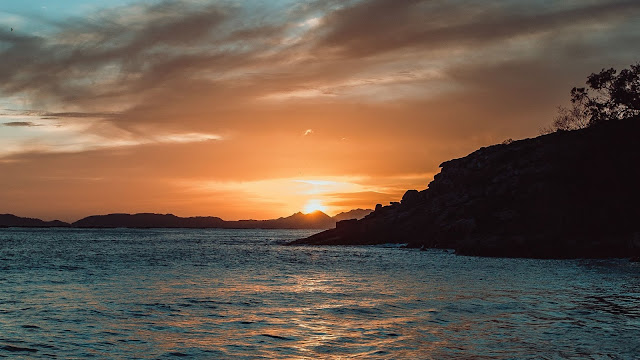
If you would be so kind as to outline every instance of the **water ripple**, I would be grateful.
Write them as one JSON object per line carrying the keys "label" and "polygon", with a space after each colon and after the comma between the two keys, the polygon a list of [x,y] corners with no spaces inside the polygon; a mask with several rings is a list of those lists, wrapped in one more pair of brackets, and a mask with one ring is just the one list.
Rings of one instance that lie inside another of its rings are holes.
{"label": "water ripple", "polygon": [[173,359],[180,358],[305,359],[635,359],[640,352],[640,265],[620,260],[571,260],[563,261],[459,257],[444,251],[421,251],[392,247],[281,247],[283,242],[310,234],[306,231],[254,230],[144,230],[1,229],[0,240],[0,358],[104,358]]}

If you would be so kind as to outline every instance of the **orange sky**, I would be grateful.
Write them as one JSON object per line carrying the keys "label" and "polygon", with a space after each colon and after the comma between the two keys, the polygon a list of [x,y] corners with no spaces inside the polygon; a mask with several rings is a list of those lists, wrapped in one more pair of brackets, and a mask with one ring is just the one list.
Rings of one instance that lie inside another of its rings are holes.
{"label": "orange sky", "polygon": [[87,215],[117,212],[161,212],[183,216],[212,215],[225,219],[272,218],[303,210],[311,202],[330,214],[399,200],[406,189],[424,189],[438,169],[439,163],[508,138],[531,137],[552,120],[558,105],[566,104],[571,87],[583,84],[587,75],[606,67],[624,68],[640,59],[638,48],[640,5],[637,1],[568,1],[564,2],[372,0],[362,1],[170,1],[116,1],[109,9],[99,2],[49,9],[32,0],[0,11],[0,60],[0,212],[49,219],[75,220]]}

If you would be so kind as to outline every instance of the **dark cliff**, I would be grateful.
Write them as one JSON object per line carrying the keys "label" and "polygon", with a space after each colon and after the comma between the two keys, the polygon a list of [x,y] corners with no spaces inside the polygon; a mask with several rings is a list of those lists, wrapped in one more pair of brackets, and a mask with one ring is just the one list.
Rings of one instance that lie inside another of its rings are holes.
{"label": "dark cliff", "polygon": [[621,121],[611,121],[583,130],[556,133],[482,148],[462,158],[441,163],[441,171],[424,191],[409,190],[399,204],[381,207],[361,220],[339,222],[335,228],[298,241],[291,244],[350,244],[405,243],[418,247],[455,249],[457,253],[470,255],[557,258],[592,257],[627,257],[640,255],[640,118]]}

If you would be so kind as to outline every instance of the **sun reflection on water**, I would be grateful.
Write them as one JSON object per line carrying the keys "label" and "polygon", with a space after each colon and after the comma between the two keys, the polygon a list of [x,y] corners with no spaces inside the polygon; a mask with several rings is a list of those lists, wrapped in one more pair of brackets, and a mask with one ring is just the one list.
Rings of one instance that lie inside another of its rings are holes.
{"label": "sun reflection on water", "polygon": [[76,230],[26,230],[0,232],[5,281],[0,289],[2,337],[0,356],[10,355],[4,344],[33,351],[40,357],[83,358],[164,358],[179,357],[196,358],[361,359],[522,358],[534,353],[551,358],[593,354],[605,358],[622,353],[621,358],[632,358],[637,351],[630,347],[639,328],[637,269],[634,264],[609,262],[602,265],[563,261],[554,262],[553,269],[541,260],[466,258],[444,252],[375,247],[282,247],[282,241],[308,234],[299,231],[135,230],[92,231]]}

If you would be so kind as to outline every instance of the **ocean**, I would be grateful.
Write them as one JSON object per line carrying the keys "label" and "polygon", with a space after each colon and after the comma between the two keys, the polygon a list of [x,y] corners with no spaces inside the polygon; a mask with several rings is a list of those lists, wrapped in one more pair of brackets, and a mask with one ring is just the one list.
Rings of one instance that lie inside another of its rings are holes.
{"label": "ocean", "polygon": [[93,358],[142,359],[514,359],[640,359],[640,264],[622,260],[550,260],[487,258],[459,256],[445,250],[418,251],[393,245],[360,247],[285,247],[283,243],[315,233],[305,230],[142,229],[0,229],[0,357],[32,359],[76,359]]}

